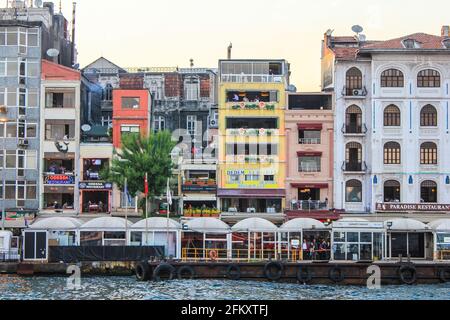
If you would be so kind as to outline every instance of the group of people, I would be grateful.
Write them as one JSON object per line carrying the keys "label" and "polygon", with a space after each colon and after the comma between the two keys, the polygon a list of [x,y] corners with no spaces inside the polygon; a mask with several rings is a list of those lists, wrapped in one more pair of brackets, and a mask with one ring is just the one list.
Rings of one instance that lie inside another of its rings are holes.
{"label": "group of people", "polygon": [[52,163],[49,167],[49,172],[53,174],[65,174],[67,170],[66,168],[55,163]]}
{"label": "group of people", "polygon": [[302,243],[303,259],[306,260],[313,260],[325,261],[330,259],[331,243],[329,239],[327,240],[323,238],[309,240],[305,238]]}
{"label": "group of people", "polygon": [[[244,97],[242,101],[246,103],[252,102],[255,103],[259,103],[260,101],[260,100],[259,96],[257,96],[251,101],[246,97],[248,96],[244,96]],[[240,102],[240,96],[238,94],[234,94],[233,98],[232,99],[233,102]]]}
{"label": "group of people", "polygon": [[89,212],[94,212],[101,213],[106,212],[104,203],[101,201],[98,202],[98,204],[90,201],[89,200],[87,206],[86,211]]}

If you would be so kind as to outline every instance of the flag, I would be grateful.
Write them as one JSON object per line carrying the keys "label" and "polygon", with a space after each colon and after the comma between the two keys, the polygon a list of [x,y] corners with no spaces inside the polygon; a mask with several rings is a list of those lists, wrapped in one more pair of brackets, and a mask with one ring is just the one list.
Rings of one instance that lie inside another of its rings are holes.
{"label": "flag", "polygon": [[132,201],[131,195],[129,194],[128,187],[127,179],[125,179],[124,193],[127,200],[128,200],[128,204],[130,204]]}
{"label": "flag", "polygon": [[170,186],[170,179],[167,179],[167,189],[166,193],[167,197],[167,202],[171,207],[172,203],[172,196]]}
{"label": "flag", "polygon": [[145,176],[144,185],[144,193],[147,198],[149,193],[148,179],[148,175],[146,172]]}

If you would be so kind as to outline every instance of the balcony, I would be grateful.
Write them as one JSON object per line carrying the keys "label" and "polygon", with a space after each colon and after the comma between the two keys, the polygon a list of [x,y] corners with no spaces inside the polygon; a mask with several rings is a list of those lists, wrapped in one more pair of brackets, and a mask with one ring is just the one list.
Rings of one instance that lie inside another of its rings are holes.
{"label": "balcony", "polygon": [[355,124],[346,125],[344,124],[341,131],[345,135],[352,135],[363,136],[367,134],[368,130],[367,126],[365,124],[361,125],[353,125]]}
{"label": "balcony", "polygon": [[301,201],[292,201],[291,204],[291,210],[296,211],[329,211],[329,207],[327,202],[322,201],[310,200],[305,200]]}
{"label": "balcony", "polygon": [[368,92],[366,88],[366,87],[359,89],[347,88],[349,87],[344,86],[342,93],[342,97],[343,96],[347,98],[364,98],[367,96]]}
{"label": "balcony", "polygon": [[258,164],[272,164],[277,163],[279,159],[278,156],[258,155],[227,155],[226,159],[227,163],[237,163]]}
{"label": "balcony", "polygon": [[227,110],[240,111],[268,111],[272,112],[276,110],[278,106],[276,102],[227,102],[226,104],[226,108]]}
{"label": "balcony", "polygon": [[305,162],[307,163],[300,163],[299,168],[299,172],[302,173],[317,173],[321,172],[321,167],[319,164],[311,163]]}
{"label": "balcony", "polygon": [[256,137],[263,136],[267,137],[274,136],[279,136],[281,132],[277,129],[246,129],[242,128],[240,129],[227,129],[226,132],[227,136],[235,136]]}
{"label": "balcony", "polygon": [[321,138],[300,138],[299,140],[299,144],[304,145],[320,145],[321,143]]}
{"label": "balcony", "polygon": [[342,166],[342,170],[347,173],[363,173],[367,172],[368,166],[367,168],[366,162],[344,162]]}
{"label": "balcony", "polygon": [[217,190],[217,183],[215,179],[207,179],[209,180],[201,179],[186,179],[183,184],[182,187],[182,192],[216,192]]}

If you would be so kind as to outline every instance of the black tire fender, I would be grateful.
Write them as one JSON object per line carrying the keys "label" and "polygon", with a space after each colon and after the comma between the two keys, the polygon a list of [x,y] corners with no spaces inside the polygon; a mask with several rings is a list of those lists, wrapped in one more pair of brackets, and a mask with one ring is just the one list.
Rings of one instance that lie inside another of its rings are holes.
{"label": "black tire fender", "polygon": [[299,267],[297,271],[297,280],[302,283],[307,284],[311,282],[313,277],[310,269],[306,267]]}
{"label": "black tire fender", "polygon": [[229,266],[228,267],[226,273],[227,278],[231,280],[239,280],[241,277],[241,270],[239,266],[240,265],[233,264]]}
{"label": "black tire fender", "polygon": [[344,281],[345,279],[345,274],[343,270],[338,266],[334,266],[329,272],[329,278],[335,283],[340,283]]}
{"label": "black tire fender", "polygon": [[[399,275],[400,279],[403,284],[412,285],[416,283],[417,281],[417,269],[413,266],[403,266],[399,268]],[[408,273],[412,275],[411,276],[410,278],[407,278]]]}
{"label": "black tire fender", "polygon": [[450,282],[450,268],[443,268],[439,270],[439,278],[442,283],[445,283]]}
{"label": "black tire fender", "polygon": [[148,263],[146,262],[138,262],[135,267],[135,271],[136,279],[139,281],[147,281],[150,279],[151,273],[151,269]]}
{"label": "black tire fender", "polygon": [[164,272],[168,272],[169,276],[168,280],[173,280],[173,279],[175,275],[175,268],[171,265],[167,263],[162,263],[156,267],[153,273],[153,279],[156,281],[161,281],[161,274]]}
{"label": "black tire fender", "polygon": [[[276,281],[280,280],[282,276],[284,271],[284,267],[281,263],[273,261],[268,263],[264,266],[264,274],[266,277],[268,279],[272,281]],[[274,268],[278,270],[276,273],[274,273],[272,271],[273,267]]]}
{"label": "black tire fender", "polygon": [[[195,278],[196,274],[194,270],[191,266],[183,266],[179,268],[177,272],[177,277],[179,280],[188,279],[186,280],[191,280]],[[189,277],[185,278],[185,276],[187,273]]]}

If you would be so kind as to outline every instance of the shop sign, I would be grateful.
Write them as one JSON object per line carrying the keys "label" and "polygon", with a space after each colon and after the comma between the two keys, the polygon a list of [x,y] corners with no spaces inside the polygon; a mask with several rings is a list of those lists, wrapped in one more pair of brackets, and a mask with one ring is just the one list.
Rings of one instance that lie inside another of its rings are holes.
{"label": "shop sign", "polygon": [[449,243],[450,245],[450,237],[445,237],[444,239],[444,243]]}
{"label": "shop sign", "polygon": [[182,191],[185,192],[216,192],[217,190],[217,186],[213,185],[209,186],[193,185],[183,185],[182,187]]}
{"label": "shop sign", "polygon": [[56,174],[54,175],[49,175],[45,176],[44,180],[44,184],[51,185],[70,185],[74,184],[74,176],[68,175],[62,175]]}
{"label": "shop sign", "polygon": [[79,186],[80,190],[112,190],[113,188],[113,187],[112,183],[106,182],[80,182]]}
{"label": "shop sign", "polygon": [[35,212],[28,212],[22,211],[24,212],[18,211],[7,211],[5,214],[5,216],[7,221],[11,221],[24,220],[31,221],[35,219]]}
{"label": "shop sign", "polygon": [[376,207],[376,211],[381,212],[450,212],[450,204],[414,204],[392,203],[378,203]]}

